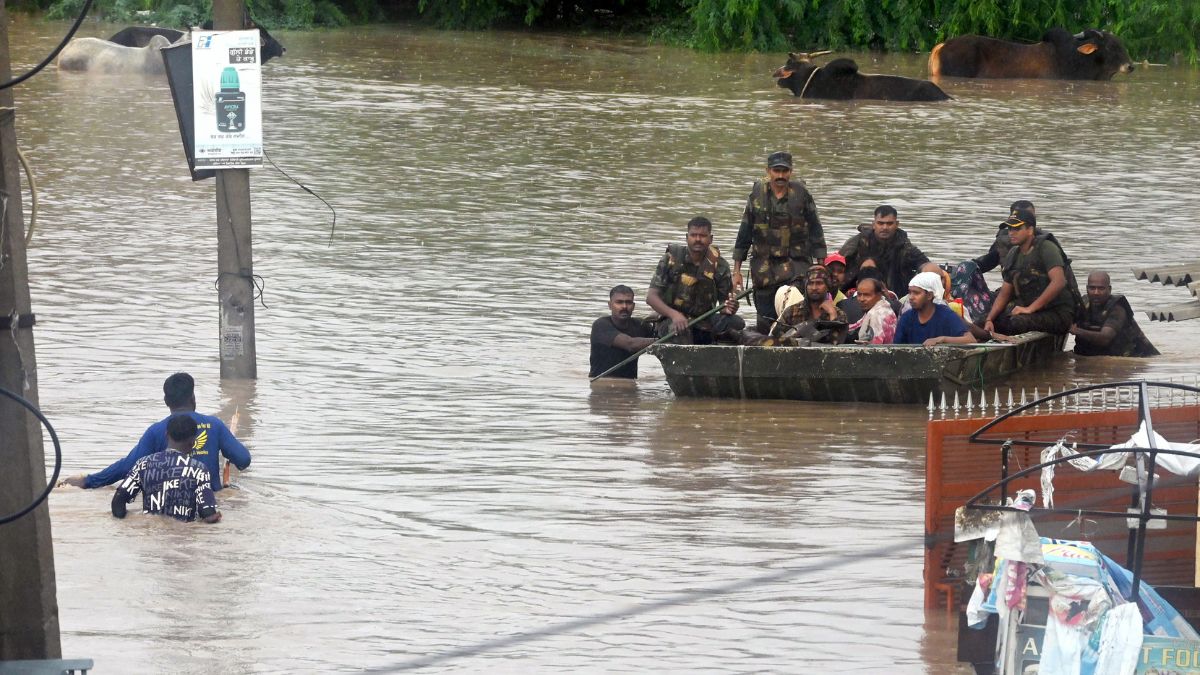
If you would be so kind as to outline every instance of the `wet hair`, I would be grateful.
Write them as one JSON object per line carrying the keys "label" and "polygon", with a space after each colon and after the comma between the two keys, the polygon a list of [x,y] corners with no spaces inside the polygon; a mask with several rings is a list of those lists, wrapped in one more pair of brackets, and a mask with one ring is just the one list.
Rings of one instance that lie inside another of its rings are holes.
{"label": "wet hair", "polygon": [[1030,200],[1016,200],[1011,204],[1009,209],[1010,213],[1017,210],[1035,210],[1035,206]]}
{"label": "wet hair", "polygon": [[688,221],[687,225],[687,229],[690,230],[694,228],[702,228],[712,232],[712,223],[708,218],[701,216],[697,216]]}
{"label": "wet hair", "polygon": [[876,294],[882,295],[886,289],[882,280],[873,276],[866,276],[859,279],[858,282],[860,284],[865,281],[871,282],[874,288],[873,292]]}
{"label": "wet hair", "polygon": [[185,372],[178,372],[168,377],[164,383],[163,388],[166,405],[171,408],[179,407],[188,404],[194,393],[194,378]]}
{"label": "wet hair", "polygon": [[610,300],[614,298],[618,294],[624,295],[628,295],[632,296],[634,294],[633,290],[629,287],[625,285],[618,285],[611,288],[609,296]]}
{"label": "wet hair", "polygon": [[887,216],[894,216],[898,218],[898,214],[896,209],[893,206],[885,204],[877,207],[874,212],[874,217]]}
{"label": "wet hair", "polygon": [[170,417],[167,424],[167,434],[170,439],[177,442],[186,440],[190,438],[195,438],[197,434],[197,423],[189,414],[183,413],[179,413]]}

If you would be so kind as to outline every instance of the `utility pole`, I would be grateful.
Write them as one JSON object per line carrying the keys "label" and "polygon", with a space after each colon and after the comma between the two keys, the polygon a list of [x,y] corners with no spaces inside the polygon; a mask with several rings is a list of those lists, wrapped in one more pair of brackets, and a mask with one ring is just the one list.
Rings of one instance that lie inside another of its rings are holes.
{"label": "utility pole", "polygon": [[[257,379],[255,332],[253,269],[249,169],[217,169],[216,174],[216,190],[218,233],[218,278],[221,379]],[[213,0],[214,31],[240,30],[245,28],[245,0]]]}
{"label": "utility pole", "polygon": [[[47,503],[43,504],[17,521],[0,525],[0,660],[61,659],[61,649],[50,518]],[[15,110],[13,88],[0,90],[0,276],[0,386],[37,405],[37,378],[32,327],[34,322],[29,291],[15,125]],[[46,489],[46,474],[40,422],[23,407],[8,397],[0,397],[0,516],[8,515],[27,507]],[[0,0],[0,82],[11,80],[6,2]]]}

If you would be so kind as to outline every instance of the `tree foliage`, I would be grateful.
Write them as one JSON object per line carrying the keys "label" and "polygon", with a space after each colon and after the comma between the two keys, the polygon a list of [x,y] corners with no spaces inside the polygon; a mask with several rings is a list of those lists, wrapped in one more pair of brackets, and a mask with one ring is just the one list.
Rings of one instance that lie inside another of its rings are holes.
{"label": "tree foliage", "polygon": [[[833,49],[924,51],[950,37],[969,33],[1036,42],[1047,29],[1059,25],[1073,32],[1087,28],[1104,28],[1122,37],[1134,59],[1161,59],[1180,56],[1195,64],[1200,33],[1200,0],[248,0],[252,15],[266,28],[330,26],[403,18],[421,20],[440,27],[463,29],[512,28],[593,29],[646,32],[658,38],[710,51],[767,51]],[[196,23],[211,13],[211,0],[96,0],[96,12],[107,20],[151,22],[180,26]],[[48,17],[71,17],[83,4],[82,0],[16,0],[28,9],[47,10]]]}

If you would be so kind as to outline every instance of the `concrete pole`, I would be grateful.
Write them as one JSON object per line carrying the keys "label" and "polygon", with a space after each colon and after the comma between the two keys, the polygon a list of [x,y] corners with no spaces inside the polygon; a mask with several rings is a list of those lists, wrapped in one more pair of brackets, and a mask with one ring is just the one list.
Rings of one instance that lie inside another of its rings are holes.
{"label": "concrete pole", "polygon": [[[44,503],[24,517],[0,527],[0,660],[61,659],[60,637],[49,507]],[[0,278],[0,386],[37,404],[37,378],[18,166],[16,153],[15,114],[13,88],[0,90]],[[0,516],[12,514],[33,502],[47,486],[40,422],[9,397],[0,397]],[[0,0],[0,82],[11,79],[7,13],[4,0]]]}
{"label": "concrete pole", "polygon": [[[218,233],[218,285],[219,303],[220,379],[255,379],[257,375],[255,335],[253,269],[249,169],[218,169],[216,173],[216,190]],[[245,6],[243,0],[213,0],[214,30],[239,30],[245,27]]]}

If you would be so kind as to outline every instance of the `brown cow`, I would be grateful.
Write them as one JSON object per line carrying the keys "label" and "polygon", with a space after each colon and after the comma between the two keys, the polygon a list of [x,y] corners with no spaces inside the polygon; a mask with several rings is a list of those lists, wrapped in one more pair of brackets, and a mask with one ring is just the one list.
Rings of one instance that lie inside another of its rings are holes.
{"label": "brown cow", "polygon": [[1132,72],[1133,64],[1122,42],[1110,32],[1092,29],[1073,35],[1061,28],[1053,28],[1044,35],[1041,42],[1034,44],[1023,44],[974,35],[956,37],[934,47],[929,62],[931,77],[935,80],[942,76],[990,78],[1027,78],[1093,80],[1109,80],[1118,72]]}
{"label": "brown cow", "polygon": [[790,89],[794,95],[803,98],[833,99],[837,100],[864,99],[907,101],[942,101],[950,98],[936,85],[928,81],[889,75],[865,75],[859,73],[857,64],[852,60],[844,58],[835,59],[821,67],[813,64],[810,58],[830,52],[817,52],[812,54],[800,53],[789,53],[787,64],[774,71],[778,86]]}

